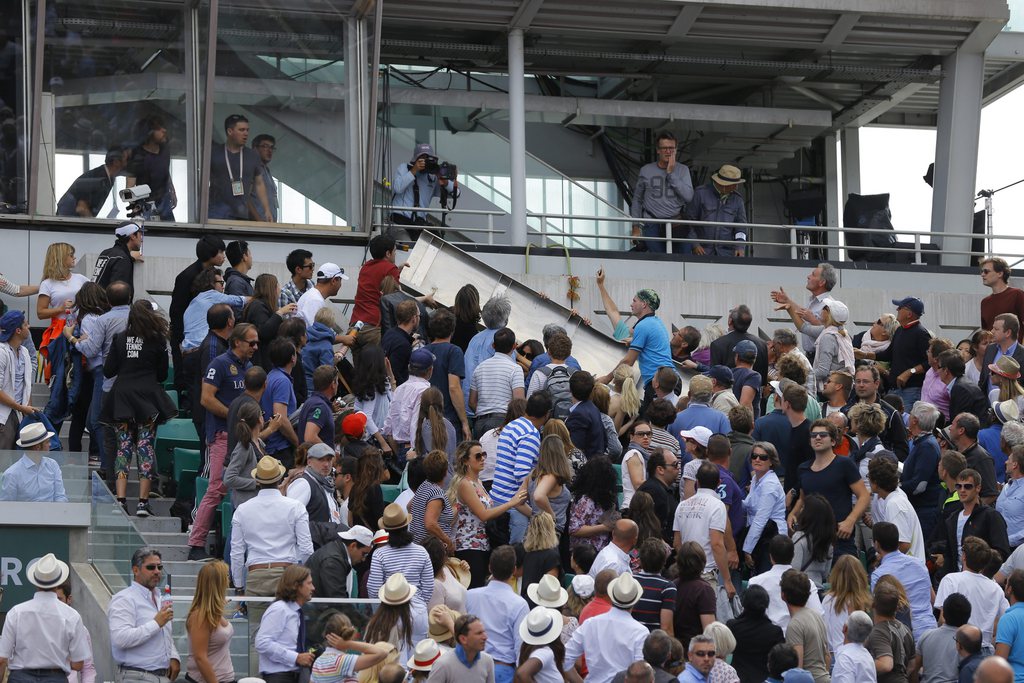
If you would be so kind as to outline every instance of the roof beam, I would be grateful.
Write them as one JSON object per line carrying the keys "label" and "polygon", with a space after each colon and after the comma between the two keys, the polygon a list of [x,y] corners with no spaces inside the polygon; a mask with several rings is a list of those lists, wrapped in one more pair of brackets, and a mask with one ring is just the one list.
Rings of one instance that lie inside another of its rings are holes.
{"label": "roof beam", "polygon": [[685,38],[702,11],[702,6],[698,5],[684,5],[665,35],[664,43],[673,43]]}
{"label": "roof beam", "polygon": [[542,6],[544,0],[527,0],[521,4],[509,23],[509,29],[528,29],[530,25]]}
{"label": "roof beam", "polygon": [[880,86],[870,93],[835,116],[832,129],[837,131],[843,128],[854,127],[861,127],[869,124],[880,116],[925,87],[924,83],[910,83],[890,82]]}
{"label": "roof beam", "polygon": [[822,104],[836,111],[840,111],[844,108],[840,103],[817,92],[811,88],[803,85],[787,84],[786,87],[817,103]]}
{"label": "roof beam", "polygon": [[837,48],[843,43],[859,20],[862,15],[854,13],[843,13],[837,19],[819,47],[814,52],[818,55],[824,54]]}
{"label": "roof beam", "polygon": [[984,85],[983,94],[983,103],[987,104],[1007,94],[1021,85],[1024,80],[1024,62],[1014,64],[1002,70],[987,80]]}

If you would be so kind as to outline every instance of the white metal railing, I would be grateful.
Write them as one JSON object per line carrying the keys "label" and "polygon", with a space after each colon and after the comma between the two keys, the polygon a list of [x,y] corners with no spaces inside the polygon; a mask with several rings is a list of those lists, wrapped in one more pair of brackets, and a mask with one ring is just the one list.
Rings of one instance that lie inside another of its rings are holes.
{"label": "white metal railing", "polygon": [[[930,231],[899,229],[881,231],[871,228],[753,223],[742,224],[747,230],[771,230],[786,235],[788,239],[784,241],[749,240],[743,241],[685,237],[639,237],[601,232],[579,232],[565,233],[559,230],[548,230],[544,228],[557,220],[583,220],[598,223],[623,223],[630,226],[638,222],[680,226],[720,226],[722,222],[679,219],[663,219],[645,218],[641,221],[627,216],[608,216],[537,212],[527,211],[527,218],[537,220],[542,227],[535,233],[554,242],[563,237],[600,239],[622,242],[625,249],[636,240],[666,243],[666,253],[673,253],[673,245],[686,244],[724,244],[739,247],[758,247],[789,248],[792,259],[798,259],[801,249],[825,249],[840,252],[839,261],[850,261],[849,251],[892,253],[893,248],[846,244],[840,237],[852,233],[870,235],[892,235],[902,243],[913,244],[906,251],[915,264],[923,264],[925,255],[937,253],[921,248],[926,244],[940,243],[945,238],[976,240],[983,240],[987,246],[983,252],[942,247],[941,254],[980,256],[994,253],[993,243],[996,239],[1017,242],[1024,241],[1024,235],[982,235],[964,232],[950,232],[936,233]],[[388,205],[375,205],[376,209],[389,211],[393,209],[433,213],[446,213],[450,216],[487,216],[485,227],[445,226],[458,232],[487,234],[488,244],[494,244],[494,234],[504,234],[505,230],[495,226],[495,216],[508,217],[507,213],[500,211],[460,210],[446,211],[436,208],[408,207],[395,207]],[[800,233],[816,233],[824,236],[824,243],[814,244],[800,240]],[[1024,244],[1018,253],[999,251],[1000,256],[1007,259],[1024,261]],[[383,216],[378,226],[389,223]]]}

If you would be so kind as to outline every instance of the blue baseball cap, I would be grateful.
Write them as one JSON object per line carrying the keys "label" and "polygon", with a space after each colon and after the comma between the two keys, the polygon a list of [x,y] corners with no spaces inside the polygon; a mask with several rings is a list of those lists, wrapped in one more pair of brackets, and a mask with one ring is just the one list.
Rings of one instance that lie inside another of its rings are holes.
{"label": "blue baseball cap", "polygon": [[893,299],[892,304],[899,308],[906,308],[912,311],[918,318],[924,314],[924,305],[923,301],[915,297],[906,297],[902,299]]}
{"label": "blue baseball cap", "polygon": [[8,342],[13,335],[23,324],[25,320],[25,312],[12,310],[4,314],[0,320],[0,342]]}
{"label": "blue baseball cap", "polygon": [[723,365],[716,365],[709,368],[705,375],[715,380],[720,385],[729,386],[733,385],[734,377],[731,369]]}

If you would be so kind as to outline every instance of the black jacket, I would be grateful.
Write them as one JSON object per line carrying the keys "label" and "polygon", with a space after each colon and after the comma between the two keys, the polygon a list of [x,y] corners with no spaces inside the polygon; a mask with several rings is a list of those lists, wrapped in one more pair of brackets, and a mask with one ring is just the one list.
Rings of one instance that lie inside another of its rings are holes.
{"label": "black jacket", "polygon": [[[984,395],[987,396],[989,392],[988,385],[991,373],[988,366],[995,362],[997,344],[990,344],[986,351],[980,372],[978,385]],[[1018,363],[1022,367],[1024,367],[1024,344],[1018,343],[1016,348],[1012,356]]]}
{"label": "black jacket", "polygon": [[731,368],[735,368],[735,356],[733,349],[740,341],[749,340],[753,342],[757,348],[757,356],[752,368],[761,375],[763,385],[768,383],[768,375],[767,345],[760,338],[754,335],[734,330],[713,341],[710,346],[711,360],[711,365],[724,365]]}
{"label": "black jacket", "polygon": [[129,251],[125,243],[119,239],[113,246],[102,251],[97,259],[94,269],[93,280],[102,287],[106,287],[113,282],[119,281],[124,282],[134,288],[134,264]]}
{"label": "black jacket", "polygon": [[922,387],[925,373],[928,369],[927,354],[928,346],[931,340],[931,334],[920,322],[909,327],[898,327],[893,335],[889,348],[875,355],[877,360],[890,362],[890,379],[895,387],[896,378],[905,371],[915,366],[921,366],[923,370],[909,376],[905,387]]}
{"label": "black jacket", "polygon": [[982,392],[979,386],[963,377],[959,377],[955,381],[950,391],[949,415],[951,421],[959,414],[964,412],[973,414],[978,418],[984,428],[989,422],[988,416],[990,409],[986,392]]}
{"label": "black jacket", "polygon": [[[1010,548],[1004,519],[996,509],[979,503],[975,508],[967,520],[963,530],[962,537],[974,536],[982,539],[991,547],[999,552],[1004,561],[1009,555]],[[943,567],[945,572],[955,571],[957,556],[953,553],[958,553],[960,547],[957,543],[957,518],[962,512],[957,511],[948,515],[944,522],[946,533],[946,546],[943,551],[945,558]]]}
{"label": "black jacket", "polygon": [[192,285],[194,280],[203,269],[203,262],[196,260],[180,272],[175,278],[169,309],[169,316],[172,344],[180,344],[183,338],[184,332],[183,316],[186,309],[194,297],[192,293]]}
{"label": "black jacket", "polygon": [[348,575],[352,569],[351,562],[345,542],[336,536],[335,539],[323,545],[307,560],[306,565],[310,571],[318,597],[331,598],[338,598],[359,597],[349,595],[348,586]]}
{"label": "black jacket", "polygon": [[998,489],[994,466],[994,461],[992,457],[979,443],[975,442],[974,444],[962,452],[966,459],[968,468],[974,469],[981,475],[982,483],[980,494],[982,498],[998,496]]}

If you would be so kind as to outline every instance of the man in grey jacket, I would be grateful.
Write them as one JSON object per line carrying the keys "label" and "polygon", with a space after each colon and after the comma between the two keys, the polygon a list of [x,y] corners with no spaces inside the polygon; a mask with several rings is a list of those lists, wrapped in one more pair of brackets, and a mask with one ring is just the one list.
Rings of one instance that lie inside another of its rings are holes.
{"label": "man in grey jacket", "polygon": [[[700,186],[694,193],[693,201],[687,205],[686,217],[691,220],[723,222],[719,225],[701,225],[692,227],[692,236],[699,239],[729,240],[741,242],[747,241],[746,225],[747,220],[744,202],[737,190],[745,181],[741,176],[741,171],[737,167],[726,164],[721,167],[717,173],[712,174],[710,183]],[[716,243],[694,244],[693,253],[699,255],[732,256],[743,257],[745,253],[744,247],[736,244]]]}
{"label": "man in grey jacket", "polygon": [[[694,192],[688,167],[676,161],[677,141],[672,133],[666,131],[659,134],[656,141],[657,161],[645,165],[641,168],[634,192],[630,215],[638,221],[633,224],[632,233],[633,237],[665,237],[667,224],[641,222],[643,218],[671,219],[680,217],[683,207],[693,198]],[[640,243],[650,252],[666,253],[666,242],[646,240]],[[683,253],[690,253],[691,248],[688,243],[683,249]]]}

